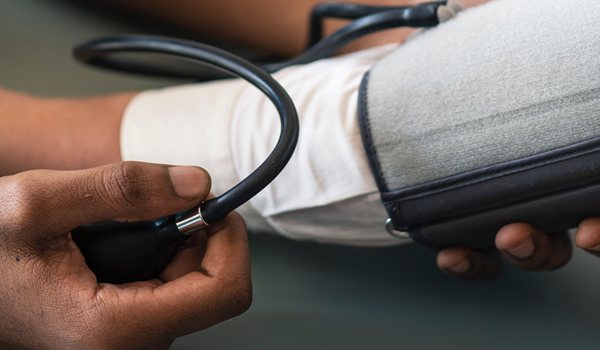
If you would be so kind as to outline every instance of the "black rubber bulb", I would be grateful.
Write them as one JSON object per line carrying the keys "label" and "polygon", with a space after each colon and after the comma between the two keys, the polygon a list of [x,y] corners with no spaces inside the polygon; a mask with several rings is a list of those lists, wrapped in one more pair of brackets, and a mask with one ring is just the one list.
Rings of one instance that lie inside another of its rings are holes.
{"label": "black rubber bulb", "polygon": [[194,231],[223,220],[229,213],[252,198],[276,178],[292,157],[299,137],[299,120],[294,104],[287,93],[272,76],[262,69],[239,57],[217,48],[194,42],[170,38],[138,35],[128,35],[94,40],[77,46],[73,52],[79,60],[99,66],[137,72],[144,66],[112,55],[127,53],[151,53],[171,56],[218,68],[248,81],[268,97],[277,109],[281,123],[280,137],[274,149],[264,162],[241,182],[225,193],[181,214],[150,221],[127,223],[108,221],[78,227],[72,231],[72,237],[84,256],[88,266],[97,276],[98,282],[123,283],[146,280],[156,278],[172,259],[177,249]]}
{"label": "black rubber bulb", "polygon": [[158,277],[160,273],[172,259],[175,254],[178,245],[184,242],[189,236],[181,233],[176,225],[176,217],[174,215],[156,220],[127,223],[108,221],[81,226],[72,231],[72,238],[81,251],[89,268],[95,273],[99,283],[114,283],[118,284],[136,281],[143,281]]}
{"label": "black rubber bulb", "polygon": [[[98,66],[117,70],[166,76],[169,71],[112,56],[124,53],[157,53],[208,65],[233,74],[251,83],[268,97],[276,107],[281,119],[281,130],[280,137],[272,153],[254,172],[229,191],[204,203],[197,213],[204,213],[199,218],[206,224],[216,223],[265,188],[281,172],[292,156],[298,140],[299,122],[295,107],[287,92],[264,69],[275,71],[294,64],[305,63],[328,56],[358,37],[381,30],[401,26],[432,26],[438,24],[437,8],[447,3],[442,1],[405,8],[396,8],[392,11],[386,11],[382,8],[361,7],[372,15],[358,19],[315,45],[306,53],[297,58],[282,64],[266,65],[262,69],[243,59],[220,49],[194,42],[163,37],[132,35],[98,39],[78,45],[73,52],[78,60]],[[82,226],[72,231],[72,237],[82,252],[90,269],[97,275],[98,282],[121,283],[146,280],[156,278],[173,257],[179,244],[183,243],[191,232],[186,223],[176,221],[186,217],[173,216],[150,221],[129,223],[103,222]],[[195,214],[193,209],[186,213]]]}

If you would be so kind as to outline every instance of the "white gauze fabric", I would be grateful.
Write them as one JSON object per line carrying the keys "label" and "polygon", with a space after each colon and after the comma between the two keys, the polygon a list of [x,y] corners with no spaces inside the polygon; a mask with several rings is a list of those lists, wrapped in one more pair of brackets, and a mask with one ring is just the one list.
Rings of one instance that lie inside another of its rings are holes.
{"label": "white gauze fabric", "polygon": [[[387,217],[365,156],[356,118],[358,87],[365,72],[376,62],[394,49],[396,44],[381,47],[285,69],[273,75],[291,95],[299,113],[301,129],[298,147],[289,164],[274,182],[239,210],[246,220],[250,229],[261,231],[277,232],[295,239],[307,239],[330,243],[369,246],[391,245],[400,243],[384,231],[384,222]],[[122,159],[181,165],[196,165],[205,168],[212,176],[214,194],[219,195],[232,187],[258,167],[271,152],[279,136],[280,124],[278,115],[273,105],[262,93],[245,81],[237,80],[222,81],[181,86],[139,93],[130,103],[124,116],[121,132]]]}

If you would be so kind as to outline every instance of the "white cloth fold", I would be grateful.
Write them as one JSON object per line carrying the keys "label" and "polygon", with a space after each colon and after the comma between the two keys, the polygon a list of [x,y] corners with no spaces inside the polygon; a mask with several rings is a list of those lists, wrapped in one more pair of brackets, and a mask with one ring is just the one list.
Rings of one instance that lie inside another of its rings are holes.
{"label": "white cloth fold", "polygon": [[[394,49],[397,45],[388,45],[283,70],[273,75],[290,94],[299,112],[301,129],[298,147],[289,164],[274,182],[239,210],[252,230],[277,232],[295,239],[307,239],[330,243],[357,245],[390,245],[400,243],[385,232],[384,222],[387,217],[366,159],[360,137],[356,115],[357,107],[358,87],[365,72],[376,62]],[[280,126],[278,114],[268,98],[247,82],[239,80],[222,81],[181,86],[139,93],[132,101],[125,112],[121,132],[121,148],[123,159],[182,165],[197,165],[206,169],[212,176],[214,193],[218,195],[232,187],[259,166],[272,150],[279,136]]]}

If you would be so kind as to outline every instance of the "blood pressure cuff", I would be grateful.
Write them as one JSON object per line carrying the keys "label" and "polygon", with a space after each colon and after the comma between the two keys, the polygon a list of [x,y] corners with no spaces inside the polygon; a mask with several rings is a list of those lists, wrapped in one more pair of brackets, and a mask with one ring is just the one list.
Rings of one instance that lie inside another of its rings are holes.
{"label": "blood pressure cuff", "polygon": [[548,232],[556,232],[577,226],[584,218],[600,215],[600,26],[600,0],[507,0],[493,2],[461,13],[454,19],[417,36],[377,63],[364,78],[359,92],[359,122],[365,149],[385,206],[396,230],[409,232],[415,240],[434,248],[450,245],[462,245],[478,248],[493,246],[496,231],[510,222],[528,222]]}

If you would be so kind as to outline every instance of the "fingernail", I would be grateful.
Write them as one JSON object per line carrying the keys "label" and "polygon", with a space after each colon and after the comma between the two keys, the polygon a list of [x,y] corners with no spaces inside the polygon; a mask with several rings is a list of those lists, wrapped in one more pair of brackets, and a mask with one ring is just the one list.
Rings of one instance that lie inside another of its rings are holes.
{"label": "fingernail", "polygon": [[205,192],[207,184],[207,175],[205,171],[197,167],[189,166],[184,166],[182,167],[170,167],[169,171],[176,194],[183,199],[193,199],[198,197]]}
{"label": "fingernail", "polygon": [[530,257],[534,252],[534,247],[535,249],[534,243],[532,238],[528,238],[526,241],[516,248],[506,249],[507,252],[517,258],[521,259],[525,259]]}
{"label": "fingernail", "polygon": [[467,259],[465,259],[458,264],[450,267],[447,267],[449,270],[457,274],[462,274],[467,272],[470,268],[471,264],[469,260]]}
{"label": "fingernail", "polygon": [[466,8],[459,2],[458,2],[450,0],[446,3],[446,6],[450,8],[456,13],[458,13],[465,10]]}
{"label": "fingernail", "polygon": [[447,22],[448,21],[456,16],[456,12],[451,8],[443,5],[438,7],[437,12],[438,21],[441,23]]}

